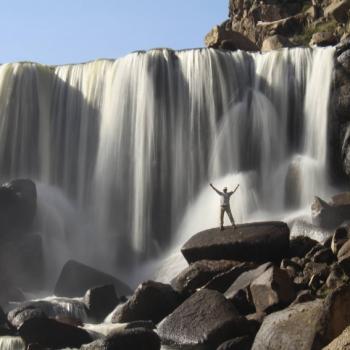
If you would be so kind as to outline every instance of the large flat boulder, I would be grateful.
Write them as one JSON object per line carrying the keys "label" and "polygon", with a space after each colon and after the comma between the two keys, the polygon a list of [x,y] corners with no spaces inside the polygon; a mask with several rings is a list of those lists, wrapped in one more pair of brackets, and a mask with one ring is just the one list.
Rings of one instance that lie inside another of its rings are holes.
{"label": "large flat boulder", "polygon": [[233,338],[233,337],[247,334],[247,323],[246,319],[240,316],[234,306],[220,293],[216,291],[203,289],[195,293],[182,304],[171,314],[162,321],[158,326],[158,332],[162,340],[166,344],[171,344],[179,346],[201,346],[206,349],[214,349],[225,341]]}
{"label": "large flat boulder", "polygon": [[201,260],[194,263],[190,265],[172,280],[171,283],[172,287],[177,291],[182,294],[191,294],[204,285],[217,275],[221,273],[225,272],[240,264],[239,262],[228,260]]}
{"label": "large flat boulder", "polygon": [[268,315],[265,319],[255,338],[252,350],[317,350],[321,349],[339,335],[350,323],[350,286],[343,286],[333,292],[324,300],[320,299],[300,304],[293,305],[286,309]]}
{"label": "large flat boulder", "polygon": [[64,266],[59,277],[54,290],[54,294],[57,296],[72,297],[80,297],[84,296],[87,290],[91,288],[103,285],[113,285],[118,295],[128,295],[132,294],[132,289],[123,282],[112,276],[81,263],[74,260],[69,260]]}
{"label": "large flat boulder", "polygon": [[204,259],[213,260],[220,260],[222,259],[244,261],[255,261],[262,262],[280,260],[288,255],[289,245],[289,228],[284,222],[259,222],[240,225],[235,229],[228,228],[223,231],[215,228],[203,231],[196,234],[186,242],[181,251],[184,256],[189,263]]}
{"label": "large flat boulder", "polygon": [[148,281],[139,285],[132,297],[127,302],[116,309],[112,317],[112,322],[117,323],[123,323],[142,320],[150,320],[156,324],[173,311],[177,307],[181,304],[182,299],[178,293],[169,285],[153,281]]}

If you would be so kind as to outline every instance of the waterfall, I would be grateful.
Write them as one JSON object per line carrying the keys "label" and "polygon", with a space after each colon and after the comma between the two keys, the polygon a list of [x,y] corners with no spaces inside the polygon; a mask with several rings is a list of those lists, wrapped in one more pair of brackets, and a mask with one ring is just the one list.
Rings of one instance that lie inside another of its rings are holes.
{"label": "waterfall", "polygon": [[24,342],[22,338],[18,337],[4,336],[0,336],[0,349],[3,350],[25,350],[26,348],[25,342]]}
{"label": "waterfall", "polygon": [[[116,259],[120,267],[132,256],[149,257],[161,253],[174,241],[195,233],[196,229],[217,223],[216,195],[207,188],[208,182],[232,187],[239,182],[241,186],[234,200],[233,211],[239,223],[262,213],[264,218],[282,213],[290,207],[301,208],[308,205],[314,194],[325,195],[330,191],[327,184],[327,134],[328,106],[333,65],[333,48],[296,48],[281,50],[263,54],[202,49],[176,52],[164,49],[133,53],[115,61],[101,60],[84,64],[52,67],[31,63],[16,63],[0,65],[0,176],[2,180],[28,176],[40,183],[39,199],[40,213],[50,212],[65,232],[61,235],[44,220],[40,220],[42,235],[60,237],[65,251],[61,257],[76,256],[77,252],[88,262],[113,270]],[[81,222],[78,240],[68,239],[65,225],[72,215]],[[56,253],[51,249],[49,254],[53,257]]]}

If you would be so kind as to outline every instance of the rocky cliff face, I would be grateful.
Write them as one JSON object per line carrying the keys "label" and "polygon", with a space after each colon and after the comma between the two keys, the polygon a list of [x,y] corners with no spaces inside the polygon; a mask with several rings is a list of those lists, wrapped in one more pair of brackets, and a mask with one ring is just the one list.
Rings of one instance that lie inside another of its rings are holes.
{"label": "rocky cliff face", "polygon": [[205,42],[208,47],[220,47],[225,48],[232,47],[241,48],[239,43],[235,42],[236,32],[242,34],[259,48],[265,50],[283,47],[313,45],[323,46],[335,44],[349,36],[350,28],[349,16],[350,4],[350,0],[317,0],[307,1],[301,0],[297,1],[283,0],[285,1],[271,0],[229,0],[229,19],[214,28],[206,37]]}

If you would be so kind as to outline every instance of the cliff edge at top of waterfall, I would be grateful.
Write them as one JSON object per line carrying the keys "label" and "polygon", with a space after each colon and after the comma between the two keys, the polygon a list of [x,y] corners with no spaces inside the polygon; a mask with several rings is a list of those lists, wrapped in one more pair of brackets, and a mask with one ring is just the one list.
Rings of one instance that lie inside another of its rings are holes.
{"label": "cliff edge at top of waterfall", "polygon": [[321,46],[336,45],[339,41],[349,38],[350,32],[349,12],[350,8],[350,2],[345,0],[295,1],[282,1],[266,0],[262,1],[252,0],[229,0],[229,18],[220,25],[214,27],[205,38],[205,43],[207,47],[235,50],[236,49],[246,50],[239,45],[243,42],[241,36],[246,36],[245,41],[248,41],[263,51],[267,51],[284,47],[301,46]]}
{"label": "cliff edge at top of waterfall", "polygon": [[181,251],[184,256],[189,263],[203,259],[216,260],[225,259],[243,261],[258,261],[260,262],[280,260],[288,254],[289,244],[289,229],[286,223],[280,222],[260,222],[256,223],[250,223],[239,225],[234,229],[229,227],[222,231],[218,228],[214,228],[203,231],[196,234],[186,242]]}

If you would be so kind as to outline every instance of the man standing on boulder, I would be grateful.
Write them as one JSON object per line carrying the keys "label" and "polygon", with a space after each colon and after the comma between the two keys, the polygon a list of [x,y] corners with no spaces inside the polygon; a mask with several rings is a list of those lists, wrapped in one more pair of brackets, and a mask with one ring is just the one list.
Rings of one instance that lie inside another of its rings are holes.
{"label": "man standing on boulder", "polygon": [[232,214],[230,206],[230,197],[235,193],[239,186],[238,184],[235,189],[231,192],[227,192],[227,187],[224,187],[222,192],[215,188],[211,182],[210,185],[220,196],[221,197],[220,202],[220,230],[224,230],[224,213],[226,212],[231,222],[233,228],[237,228],[236,227]]}

